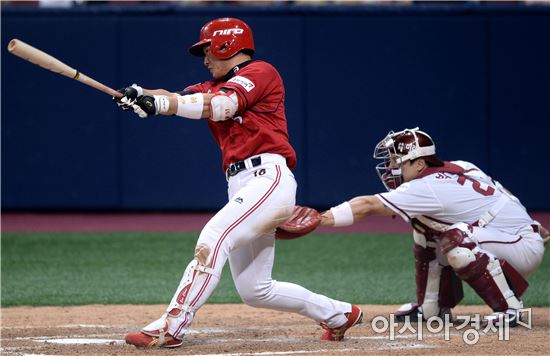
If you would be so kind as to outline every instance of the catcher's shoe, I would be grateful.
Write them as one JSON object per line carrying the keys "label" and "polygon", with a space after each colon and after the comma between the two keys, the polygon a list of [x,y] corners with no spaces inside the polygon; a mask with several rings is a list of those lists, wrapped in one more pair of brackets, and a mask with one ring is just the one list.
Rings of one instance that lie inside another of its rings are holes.
{"label": "catcher's shoe", "polygon": [[[408,303],[401,306],[394,314],[394,321],[398,323],[407,321],[413,323],[417,323],[419,318],[423,321],[426,321],[422,314],[422,308],[418,304],[414,303]],[[451,309],[446,307],[441,307],[437,316],[442,320],[445,321],[445,317],[447,314],[450,322],[452,319]]]}
{"label": "catcher's shoe", "polygon": [[503,327],[507,325],[509,327],[516,327],[519,322],[523,321],[524,317],[522,312],[519,310],[513,309],[509,309],[504,312],[495,312],[489,315],[485,316],[483,320],[481,325],[485,327],[489,324],[491,324],[497,327]]}
{"label": "catcher's shoe", "polygon": [[350,328],[362,322],[363,313],[359,307],[353,304],[351,312],[345,314],[348,320],[344,325],[337,328],[331,328],[327,325],[323,323],[320,324],[323,329],[325,330],[320,339],[328,341],[343,341],[345,332]]}
{"label": "catcher's shoe", "polygon": [[125,340],[127,344],[133,345],[139,348],[173,348],[178,347],[182,345],[183,341],[173,338],[170,334],[166,334],[162,337],[149,335],[142,332],[134,332],[126,335]]}

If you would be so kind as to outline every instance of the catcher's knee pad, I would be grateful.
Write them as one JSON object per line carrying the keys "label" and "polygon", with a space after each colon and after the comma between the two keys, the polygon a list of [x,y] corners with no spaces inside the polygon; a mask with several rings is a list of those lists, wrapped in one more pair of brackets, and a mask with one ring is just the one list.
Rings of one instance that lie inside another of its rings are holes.
{"label": "catcher's knee pad", "polygon": [[449,263],[454,270],[462,268],[475,261],[475,251],[478,250],[476,245],[470,238],[472,230],[471,225],[461,223],[455,224],[450,227],[444,232],[439,235],[439,239],[442,251],[445,255]]}
{"label": "catcher's knee pad", "polygon": [[462,268],[475,261],[476,259],[475,255],[471,249],[463,247],[456,247],[447,253],[446,256],[451,267],[456,270]]}

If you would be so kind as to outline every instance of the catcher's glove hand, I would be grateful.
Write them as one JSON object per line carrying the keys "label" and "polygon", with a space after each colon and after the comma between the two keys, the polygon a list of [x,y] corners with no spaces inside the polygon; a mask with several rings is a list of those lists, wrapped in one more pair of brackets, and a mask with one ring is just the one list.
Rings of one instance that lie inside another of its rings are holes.
{"label": "catcher's glove hand", "polygon": [[319,212],[312,208],[300,206],[296,205],[292,214],[286,221],[276,229],[276,239],[285,240],[295,239],[314,231],[321,222],[321,216]]}

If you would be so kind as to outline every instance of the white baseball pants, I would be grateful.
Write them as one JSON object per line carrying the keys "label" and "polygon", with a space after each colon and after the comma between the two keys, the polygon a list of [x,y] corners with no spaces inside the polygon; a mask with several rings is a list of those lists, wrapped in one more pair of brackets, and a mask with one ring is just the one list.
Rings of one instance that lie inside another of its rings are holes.
{"label": "white baseball pants", "polygon": [[319,322],[324,322],[330,327],[338,327],[346,323],[347,319],[344,314],[351,311],[351,305],[312,292],[298,285],[274,280],[271,275],[274,260],[275,242],[274,229],[287,219],[293,211],[297,185],[293,175],[286,165],[286,161],[283,156],[272,154],[261,154],[262,164],[256,167],[247,162],[248,169],[228,178],[228,187],[229,202],[204,226],[196,246],[206,246],[209,253],[201,273],[200,266],[187,269],[167,312],[178,306],[183,312],[177,318],[177,322],[170,322],[168,331],[176,338],[181,339],[187,330],[195,313],[207,300],[217,286],[225,262],[228,258],[232,275],[238,294],[247,305],[297,313]]}

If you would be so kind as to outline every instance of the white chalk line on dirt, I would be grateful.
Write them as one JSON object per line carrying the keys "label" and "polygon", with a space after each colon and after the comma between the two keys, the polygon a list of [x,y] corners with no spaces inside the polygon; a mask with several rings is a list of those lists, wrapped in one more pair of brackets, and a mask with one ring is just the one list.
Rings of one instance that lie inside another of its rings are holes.
{"label": "white chalk line on dirt", "polygon": [[[264,327],[262,328],[201,328],[189,331],[187,335],[196,335],[218,333],[233,333],[248,330],[278,330],[279,328]],[[103,338],[107,336],[116,336],[121,334],[119,333],[103,333],[99,334],[86,334],[82,335],[74,334],[67,338],[67,335],[51,336],[42,336],[20,337],[14,338],[17,340],[48,340],[62,338],[72,339],[77,338]],[[229,339],[214,339],[223,342],[232,340],[239,341],[259,340],[264,341],[294,341],[302,339],[298,337],[286,337],[274,338],[265,338],[261,339],[257,337],[250,339],[235,338]],[[349,336],[348,339],[355,339],[359,340],[363,339],[370,340],[380,340],[389,339],[389,336],[380,335],[376,336]],[[406,339],[417,338],[418,334],[402,334],[393,336],[396,339]],[[427,334],[422,336],[425,338],[431,338],[438,337],[440,334]],[[119,326],[112,326],[104,325],[103,328],[123,328]],[[451,333],[451,336],[461,335],[459,334]],[[127,329],[132,327],[125,327],[122,329]],[[53,327],[47,327],[50,329]]]}
{"label": "white chalk line on dirt", "polygon": [[[51,343],[69,345],[97,344],[104,345],[119,345],[124,344],[124,340],[117,339],[78,337],[41,336],[42,337],[21,337],[16,339],[22,339],[36,342]],[[277,337],[273,338],[256,338],[233,338],[229,339],[209,338],[206,342],[210,344],[217,343],[221,343],[225,344],[235,342],[241,343],[254,342],[273,342],[277,343],[284,342],[288,343],[290,342],[294,343],[299,342],[302,338]],[[381,350],[404,349],[435,348],[436,346],[419,343],[413,343],[401,344],[398,339],[411,339],[416,335],[400,335],[392,342],[377,346],[371,349]],[[367,336],[365,337],[351,337],[348,339],[373,340],[382,340],[388,338],[381,336]],[[290,351],[283,353],[309,353],[322,352],[322,350],[313,351],[307,350],[298,350],[290,352]],[[261,355],[264,353],[240,353],[238,355]],[[105,336],[107,335],[96,334],[95,336]]]}
{"label": "white chalk line on dirt", "polygon": [[[101,345],[123,345],[126,341],[116,338],[111,337],[121,335],[117,333],[94,334],[62,336],[47,336],[17,337],[15,339],[62,345],[84,345],[88,344]],[[420,342],[414,342],[400,343],[399,340],[413,339],[419,336],[415,334],[408,335],[395,335],[394,340],[389,340],[389,336],[380,335],[374,336],[353,336],[348,338],[354,340],[373,340],[388,341],[378,345],[373,345],[367,350],[401,350],[424,349],[436,348],[438,346],[425,344]],[[241,343],[254,342],[294,343],[299,342],[304,338],[292,337],[282,337],[268,338],[255,337],[251,338],[209,338],[206,340],[191,338],[190,342],[224,343],[225,344],[235,342]],[[274,355],[313,354],[327,352],[354,352],[365,349],[349,348],[351,349],[319,350],[308,350],[252,352],[237,353],[231,354],[204,354],[195,356],[251,356]],[[276,330],[281,328],[267,327],[261,327],[259,328],[201,328],[190,331],[189,334],[199,335],[204,334],[208,335],[214,333],[228,333],[246,330]],[[66,324],[58,327],[67,328],[83,327],[94,328],[120,328],[123,326],[92,324]],[[440,337],[434,333],[433,335],[424,335],[424,338]],[[132,326],[124,326],[124,328],[132,328]],[[17,355],[21,355],[20,350]]]}

